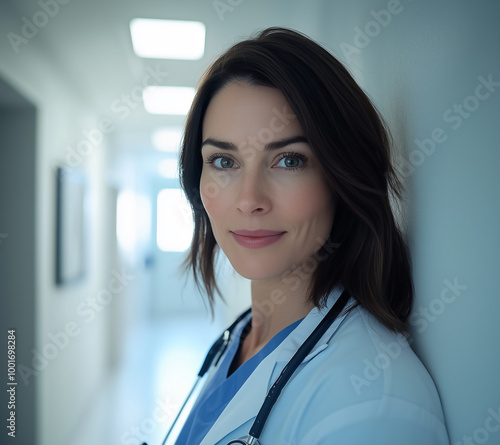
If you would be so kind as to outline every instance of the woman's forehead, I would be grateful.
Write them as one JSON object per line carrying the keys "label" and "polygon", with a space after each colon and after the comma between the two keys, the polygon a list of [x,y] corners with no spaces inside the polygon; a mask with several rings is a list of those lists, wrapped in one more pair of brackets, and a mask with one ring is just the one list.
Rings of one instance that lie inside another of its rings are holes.
{"label": "woman's forehead", "polygon": [[227,137],[235,138],[232,142],[240,142],[239,139],[257,138],[263,142],[267,142],[285,137],[303,135],[303,130],[297,118],[290,105],[280,90],[269,87],[252,85],[246,82],[233,82],[222,88],[213,98],[209,104],[203,122],[203,139],[210,137],[216,138]]}

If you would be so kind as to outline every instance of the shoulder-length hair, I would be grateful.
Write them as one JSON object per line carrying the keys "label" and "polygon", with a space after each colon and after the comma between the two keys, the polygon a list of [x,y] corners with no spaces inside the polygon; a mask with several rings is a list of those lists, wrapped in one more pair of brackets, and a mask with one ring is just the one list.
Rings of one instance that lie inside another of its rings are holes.
{"label": "shoulder-length hair", "polygon": [[[342,286],[368,311],[390,330],[404,332],[413,297],[413,288],[407,248],[396,223],[390,202],[391,198],[401,198],[402,188],[391,163],[389,134],[374,106],[343,65],[327,51],[304,35],[292,30],[273,27],[260,32],[256,37],[234,44],[211,65],[203,77],[187,118],[180,159],[180,181],[192,208],[194,219],[194,233],[191,248],[184,264],[193,273],[197,285],[205,287],[211,308],[214,302],[214,293],[218,290],[214,273],[215,255],[218,249],[207,214],[201,202],[199,186],[203,162],[201,154],[202,128],[205,113],[213,96],[232,81],[246,81],[253,85],[273,87],[280,90],[292,108],[302,127],[306,138],[324,170],[332,195],[336,197],[336,210],[330,238],[320,249],[322,261],[318,262],[311,279],[308,298],[318,307],[323,306],[328,296],[336,286]],[[329,248],[333,243],[336,247],[333,251]]]}

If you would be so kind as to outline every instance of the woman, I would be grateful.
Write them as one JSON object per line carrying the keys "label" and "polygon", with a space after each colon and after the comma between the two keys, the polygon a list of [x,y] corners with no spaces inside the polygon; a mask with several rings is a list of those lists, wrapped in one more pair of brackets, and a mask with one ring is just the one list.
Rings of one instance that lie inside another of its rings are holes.
{"label": "woman", "polygon": [[251,281],[252,310],[236,322],[229,345],[218,359],[179,436],[176,444],[205,445],[223,444],[247,436],[268,391],[290,359],[333,306],[339,314],[292,375],[271,410],[259,439],[262,445],[403,444],[448,444],[448,439],[438,393],[427,371],[411,350],[404,335],[412,302],[413,290],[407,250],[391,210],[390,199],[400,196],[400,186],[391,165],[388,135],[374,107],[343,66],[325,50],[297,31],[271,27],[252,39],[235,44],[210,67],[203,78],[188,117],[180,162],[182,185],[191,204],[195,221],[195,232],[187,264],[212,303],[217,289],[213,264],[220,247],[238,273]]}

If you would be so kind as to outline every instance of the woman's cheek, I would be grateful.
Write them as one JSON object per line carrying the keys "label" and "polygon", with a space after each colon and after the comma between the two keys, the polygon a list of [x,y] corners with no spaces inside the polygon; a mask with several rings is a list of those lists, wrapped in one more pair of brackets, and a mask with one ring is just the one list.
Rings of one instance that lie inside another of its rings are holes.
{"label": "woman's cheek", "polygon": [[329,191],[322,182],[316,182],[289,190],[287,203],[287,213],[290,215],[295,215],[298,220],[312,221],[319,222],[318,219],[323,221],[322,225],[330,225],[333,221],[334,205]]}
{"label": "woman's cheek", "polygon": [[206,211],[210,215],[216,215],[225,202],[227,201],[224,196],[228,188],[227,175],[223,174],[219,175],[215,175],[212,173],[204,173],[201,178],[200,185],[200,193],[202,201]]}

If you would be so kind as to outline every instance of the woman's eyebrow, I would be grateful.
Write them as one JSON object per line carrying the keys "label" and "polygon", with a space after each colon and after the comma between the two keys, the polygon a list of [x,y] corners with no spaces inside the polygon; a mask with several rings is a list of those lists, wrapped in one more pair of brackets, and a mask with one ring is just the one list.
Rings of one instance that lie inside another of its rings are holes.
{"label": "woman's eyebrow", "polygon": [[202,142],[201,147],[205,145],[211,145],[221,149],[233,151],[237,151],[237,147],[232,143],[222,141],[212,138],[207,138]]}
{"label": "woman's eyebrow", "polygon": [[307,137],[303,136],[294,136],[292,137],[283,139],[271,142],[265,145],[264,149],[265,151],[269,151],[282,148],[288,145],[296,143],[308,143]]}
{"label": "woman's eyebrow", "polygon": [[[294,136],[287,138],[283,139],[274,141],[267,143],[264,147],[264,151],[270,151],[282,148],[288,145],[296,143],[308,143],[307,137],[303,136]],[[228,142],[222,141],[212,138],[207,138],[202,142],[201,147],[205,145],[211,145],[221,149],[233,151],[237,151],[238,150],[235,144]]]}

